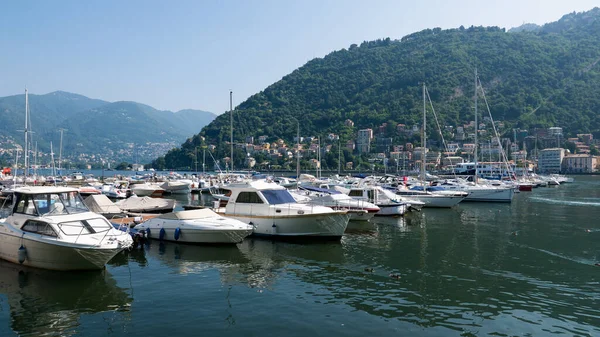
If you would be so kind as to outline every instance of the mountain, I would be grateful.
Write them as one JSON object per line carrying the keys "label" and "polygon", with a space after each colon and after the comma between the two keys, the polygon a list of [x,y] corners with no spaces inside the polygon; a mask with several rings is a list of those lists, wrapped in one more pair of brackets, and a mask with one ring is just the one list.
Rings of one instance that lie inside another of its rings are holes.
{"label": "mountain", "polygon": [[[40,151],[50,153],[49,143],[54,142],[54,153],[58,152],[60,137],[59,129],[65,129],[63,136],[63,152],[68,158],[86,154],[109,160],[133,162],[134,154],[137,161],[144,162],[164,153],[169,149],[199,131],[217,116],[202,110],[161,111],[147,105],[134,102],[109,102],[62,91],[57,91],[43,95],[29,94],[31,126],[33,141],[38,143]],[[0,98],[0,117],[3,121],[0,128],[2,148],[10,148],[11,143],[22,144],[24,124],[25,112],[25,94]]]}
{"label": "mountain", "polygon": [[[421,83],[425,82],[442,125],[456,127],[473,119],[472,112],[475,67],[478,71],[494,120],[504,121],[506,134],[514,128],[528,129],[561,126],[567,135],[579,133],[600,133],[600,46],[600,8],[588,12],[567,14],[556,22],[546,24],[534,31],[523,30],[509,33],[499,27],[474,27],[443,30],[439,28],[427,29],[396,40],[386,39],[361,43],[312,60],[240,104],[234,111],[234,142],[242,142],[248,136],[267,135],[271,142],[280,137],[290,142],[296,134],[296,120],[300,120],[301,136],[324,136],[331,132],[340,135],[343,141],[355,138],[358,129],[387,125],[379,135],[393,138],[395,144],[408,141],[395,128],[397,124],[420,127],[422,108]],[[198,136],[169,152],[161,161],[170,168],[188,162],[189,153],[205,137],[206,143],[218,145],[215,157],[222,158],[229,154],[230,114],[223,114],[206,126]],[[348,119],[355,123],[353,127],[343,124]],[[233,158],[244,159],[244,153]]]}

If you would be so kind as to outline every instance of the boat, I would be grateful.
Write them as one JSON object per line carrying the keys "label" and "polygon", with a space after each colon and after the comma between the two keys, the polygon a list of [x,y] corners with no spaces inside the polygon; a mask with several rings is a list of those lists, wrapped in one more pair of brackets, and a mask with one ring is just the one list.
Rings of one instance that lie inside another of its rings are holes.
{"label": "boat", "polygon": [[[357,200],[341,192],[334,190],[326,189],[310,186],[301,186],[297,194],[291,193],[299,203],[305,203],[330,207],[335,210],[347,210],[350,217],[350,221],[367,221],[373,218],[381,209],[376,205],[365,200]],[[300,200],[298,199],[304,196],[304,199]]]}
{"label": "boat", "polygon": [[132,196],[128,198],[120,201],[115,204],[124,212],[131,213],[166,213],[174,211],[176,201],[173,199],[153,198],[146,196],[144,197]]}
{"label": "boat", "polygon": [[101,192],[105,195],[110,198],[117,199],[124,199],[131,196],[131,190],[129,187],[129,182],[125,180],[118,180],[113,183],[109,184],[104,184],[101,188]]}
{"label": "boat", "polygon": [[130,188],[133,194],[138,195],[136,196],[141,197],[148,196],[154,198],[162,197],[165,191],[160,185],[153,183],[149,183],[145,182],[145,183],[132,184]]}
{"label": "boat", "polygon": [[190,210],[173,212],[162,214],[135,226],[134,229],[140,231],[144,230],[151,239],[156,239],[189,243],[239,243],[253,232],[253,226],[238,220],[222,216],[209,209]]}
{"label": "boat", "polygon": [[0,220],[0,258],[15,263],[38,268],[56,270],[92,270],[103,269],[106,263],[122,250],[132,246],[133,240],[128,233],[115,229],[104,216],[89,211],[76,188],[49,186],[28,186],[13,189],[13,205],[10,216]]}
{"label": "boat", "polygon": [[282,239],[325,239],[340,240],[348,224],[349,216],[347,211],[335,210],[329,207],[297,203],[288,190],[284,187],[274,183],[263,180],[257,180],[244,183],[231,184],[226,187],[232,193],[224,207],[219,207],[214,210],[224,216],[234,218],[254,226],[253,236],[265,236]]}
{"label": "boat", "polygon": [[191,193],[191,182],[182,181],[174,180],[169,180],[171,181],[167,181],[160,185],[160,187],[164,189],[166,193],[177,194],[187,194]]}
{"label": "boat", "polygon": [[[377,206],[380,210],[374,215],[379,216],[399,216],[403,215],[412,209],[412,204],[399,199],[401,198],[387,191],[380,186],[371,186],[367,185],[367,186],[354,187],[347,189],[337,186],[333,188],[346,194],[350,197],[357,200],[371,203]],[[414,204],[414,208],[419,209],[424,204],[417,201]]]}
{"label": "boat", "polygon": [[91,211],[102,215],[109,219],[116,216],[120,216],[124,215],[124,213],[119,206],[112,202],[106,195],[100,194],[98,195],[91,195],[85,198],[84,202],[88,209]]}

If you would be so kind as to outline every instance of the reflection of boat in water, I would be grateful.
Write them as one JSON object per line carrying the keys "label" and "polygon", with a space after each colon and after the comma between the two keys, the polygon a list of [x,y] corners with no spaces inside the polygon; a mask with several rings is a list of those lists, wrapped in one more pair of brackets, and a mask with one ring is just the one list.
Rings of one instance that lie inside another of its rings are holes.
{"label": "reflection of boat in water", "polygon": [[[132,299],[124,289],[118,287],[116,282],[107,271],[96,271],[68,273],[24,267],[0,260],[0,294],[5,294],[10,310],[10,328],[18,335],[27,335],[38,336],[45,335],[52,336],[65,335],[66,331],[76,328],[81,324],[79,320],[82,314],[91,314],[112,311],[128,311]],[[107,331],[112,328],[107,326]],[[109,331],[103,333],[108,335]]]}
{"label": "reflection of boat in water", "polygon": [[199,272],[207,269],[214,268],[221,269],[221,267],[229,267],[241,264],[247,263],[248,259],[242,254],[236,245],[228,245],[202,246],[182,244],[171,242],[158,242],[154,241],[145,247],[146,257],[153,258],[183,274]]}

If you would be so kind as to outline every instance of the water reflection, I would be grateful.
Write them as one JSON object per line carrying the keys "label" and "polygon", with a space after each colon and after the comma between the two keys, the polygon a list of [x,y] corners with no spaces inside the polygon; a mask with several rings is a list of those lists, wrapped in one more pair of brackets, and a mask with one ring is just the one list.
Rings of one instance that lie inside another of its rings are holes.
{"label": "water reflection", "polygon": [[[0,261],[0,293],[4,294],[7,298],[10,309],[10,325],[13,331],[20,335],[55,335],[66,336],[78,334],[81,319],[84,314],[93,314],[105,312],[117,312],[128,311],[132,300],[127,292],[117,286],[115,281],[110,274],[104,271],[69,273],[32,269],[9,263],[4,261]],[[104,335],[113,327],[105,326]]]}

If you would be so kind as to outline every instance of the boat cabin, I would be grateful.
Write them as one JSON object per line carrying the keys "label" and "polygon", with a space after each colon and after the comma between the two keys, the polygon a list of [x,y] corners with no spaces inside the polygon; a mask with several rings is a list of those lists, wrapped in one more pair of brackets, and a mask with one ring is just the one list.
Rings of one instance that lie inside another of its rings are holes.
{"label": "boat cabin", "polygon": [[25,187],[14,191],[14,202],[12,210],[12,214],[21,214],[33,216],[58,215],[63,215],[81,213],[89,211],[82,199],[77,190],[72,188],[57,188],[53,187],[43,188],[38,187],[34,193],[29,193],[29,188]]}

